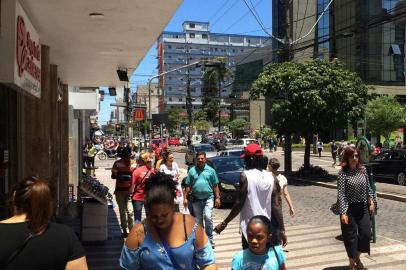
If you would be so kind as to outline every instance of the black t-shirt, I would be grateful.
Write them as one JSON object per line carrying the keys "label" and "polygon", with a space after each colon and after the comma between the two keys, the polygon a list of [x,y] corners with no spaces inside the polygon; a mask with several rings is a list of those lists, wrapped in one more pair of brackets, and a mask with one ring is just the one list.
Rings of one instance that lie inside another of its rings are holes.
{"label": "black t-shirt", "polygon": [[[85,251],[72,229],[63,224],[50,223],[47,229],[43,234],[31,238],[20,254],[6,267],[6,270],[20,270],[24,269],[37,270],[64,270],[68,261],[71,261],[85,256]],[[12,253],[22,245],[29,234],[28,226],[28,222],[20,223],[0,223],[0,266],[10,257]]]}

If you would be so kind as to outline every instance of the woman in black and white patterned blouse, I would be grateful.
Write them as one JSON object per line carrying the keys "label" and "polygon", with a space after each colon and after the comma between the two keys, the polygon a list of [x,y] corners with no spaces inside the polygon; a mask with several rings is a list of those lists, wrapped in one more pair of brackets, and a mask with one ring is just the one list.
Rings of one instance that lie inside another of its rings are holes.
{"label": "woman in black and white patterned blouse", "polygon": [[341,228],[344,240],[345,248],[349,259],[350,265],[349,269],[356,270],[361,270],[365,269],[360,259],[360,253],[370,253],[370,248],[371,228],[370,217],[375,211],[375,200],[374,193],[369,183],[367,172],[360,159],[359,153],[355,147],[347,147],[344,151],[343,159],[341,164],[342,168],[338,175],[338,206],[341,219]]}

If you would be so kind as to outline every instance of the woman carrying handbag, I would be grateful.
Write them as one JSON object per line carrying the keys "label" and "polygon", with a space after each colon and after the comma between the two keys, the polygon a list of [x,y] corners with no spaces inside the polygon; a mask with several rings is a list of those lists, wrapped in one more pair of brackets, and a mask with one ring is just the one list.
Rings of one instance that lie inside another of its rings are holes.
{"label": "woman carrying handbag", "polygon": [[366,269],[360,259],[361,253],[370,253],[371,225],[370,216],[374,214],[376,209],[376,199],[373,191],[370,185],[367,172],[360,159],[360,155],[355,147],[347,147],[344,151],[343,159],[341,164],[342,168],[339,173],[337,182],[338,188],[337,200],[339,213],[341,222],[341,228],[345,247],[349,261],[349,269],[354,270],[362,270]]}

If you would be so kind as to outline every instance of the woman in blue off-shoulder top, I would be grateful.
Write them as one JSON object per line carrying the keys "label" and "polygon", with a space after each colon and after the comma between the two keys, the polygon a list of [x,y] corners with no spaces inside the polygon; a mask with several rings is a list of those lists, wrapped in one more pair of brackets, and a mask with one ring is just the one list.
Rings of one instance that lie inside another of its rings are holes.
{"label": "woman in blue off-shoulder top", "polygon": [[120,265],[125,269],[151,269],[162,270],[183,269],[192,270],[199,269],[210,270],[217,269],[215,263],[213,250],[202,226],[197,224],[194,218],[189,215],[185,215],[175,211],[174,199],[176,195],[176,183],[170,175],[166,175],[162,173],[157,173],[150,178],[146,185],[146,198],[145,205],[147,214],[147,218],[140,224],[135,225],[131,231],[123,247],[120,259]]}

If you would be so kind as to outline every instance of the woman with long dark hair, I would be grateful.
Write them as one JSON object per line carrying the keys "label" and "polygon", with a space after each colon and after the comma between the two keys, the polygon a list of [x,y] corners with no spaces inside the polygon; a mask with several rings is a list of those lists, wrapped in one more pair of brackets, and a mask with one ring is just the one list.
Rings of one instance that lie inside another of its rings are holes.
{"label": "woman with long dark hair", "polygon": [[192,216],[175,212],[175,206],[174,201],[177,189],[177,184],[170,175],[159,172],[151,176],[145,187],[146,193],[145,205],[147,217],[142,224],[135,225],[131,231],[123,247],[120,260],[120,265],[125,269],[131,270],[144,269],[173,270],[177,269],[194,270],[196,269],[213,270],[217,269],[214,260],[213,250],[206,234],[202,226],[198,224]]}
{"label": "woman with long dark hair", "polygon": [[371,228],[370,215],[374,214],[375,210],[376,201],[374,193],[370,185],[367,172],[360,159],[359,153],[355,147],[350,146],[345,148],[341,165],[342,167],[338,175],[338,182],[337,180],[338,190],[337,199],[345,248],[349,259],[349,268],[352,270],[361,270],[365,269],[360,259],[361,253],[370,253],[370,248]]}
{"label": "woman with long dark hair", "polygon": [[84,249],[73,231],[67,226],[50,222],[51,217],[54,212],[54,206],[51,189],[47,181],[33,177],[29,177],[17,184],[12,190],[12,196],[11,200],[13,216],[0,222],[0,269],[5,270],[18,270],[22,269],[41,270],[47,269],[52,270],[88,270],[87,266]]}

